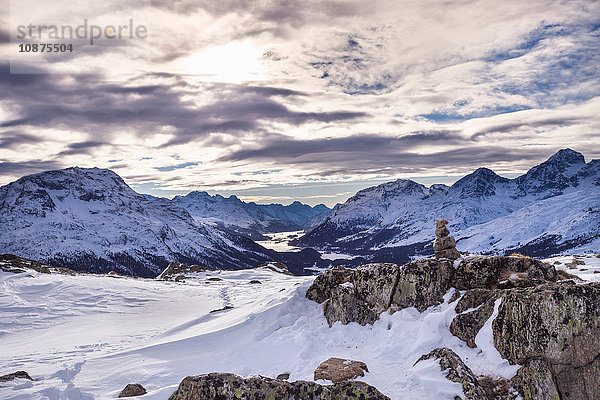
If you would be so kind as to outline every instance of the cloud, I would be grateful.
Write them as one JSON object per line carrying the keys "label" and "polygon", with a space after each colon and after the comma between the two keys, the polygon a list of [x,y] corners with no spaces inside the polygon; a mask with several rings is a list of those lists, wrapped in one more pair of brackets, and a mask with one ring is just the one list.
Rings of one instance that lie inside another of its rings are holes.
{"label": "cloud", "polygon": [[0,174],[13,175],[21,176],[46,170],[50,170],[60,168],[62,167],[60,163],[53,161],[47,161],[35,160],[23,162],[13,162],[0,160]]}
{"label": "cloud", "polygon": [[[390,0],[360,1],[202,1],[185,0],[148,2],[133,0],[119,3],[121,11],[150,18],[151,46],[128,48],[132,43],[87,47],[73,56],[66,54],[34,64],[16,66],[36,73],[28,75],[9,75],[6,63],[0,73],[0,159],[23,167],[7,167],[2,174],[5,181],[22,171],[34,171],[36,167],[79,165],[113,167],[137,183],[151,182],[178,193],[200,186],[240,190],[274,184],[290,186],[312,181],[369,180],[381,181],[402,176],[458,175],[483,165],[505,173],[521,172],[567,144],[591,158],[600,155],[596,139],[599,127],[600,79],[596,71],[600,61],[600,3],[592,1],[459,1],[432,0],[399,2]],[[114,3],[103,2],[97,15],[108,18],[114,14]]]}
{"label": "cloud", "polygon": [[[5,75],[0,87],[0,93],[15,104],[15,116],[0,123],[1,127],[27,127],[44,126],[58,128],[76,128],[94,135],[101,133],[107,136],[107,142],[89,141],[71,144],[63,154],[74,154],[80,149],[83,153],[93,147],[109,143],[109,138],[115,135],[115,131],[125,128],[144,138],[148,132],[157,132],[168,127],[171,138],[161,146],[179,145],[204,138],[213,133],[224,133],[233,134],[265,131],[270,123],[286,123],[294,126],[313,121],[329,123],[367,117],[368,113],[361,111],[307,111],[293,110],[280,99],[305,95],[301,92],[279,87],[214,84],[190,84],[167,77],[168,82],[157,84],[138,84],[129,82],[119,85],[104,82],[100,77],[88,76],[74,76],[63,81],[51,75],[35,75],[35,96],[31,96],[30,83],[19,75]],[[206,101],[200,104],[188,98],[199,96],[205,91],[214,94]]]}

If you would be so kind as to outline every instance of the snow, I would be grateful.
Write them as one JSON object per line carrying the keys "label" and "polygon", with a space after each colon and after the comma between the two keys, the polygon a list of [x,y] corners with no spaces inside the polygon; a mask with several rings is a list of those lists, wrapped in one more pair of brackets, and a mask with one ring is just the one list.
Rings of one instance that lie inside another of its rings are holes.
{"label": "snow", "polygon": [[456,395],[461,398],[465,395],[464,394],[460,383],[450,381],[446,378],[447,370],[442,371],[438,359],[433,359],[422,360],[413,368],[417,377],[416,380],[424,389],[424,394],[431,399],[454,399]]}
{"label": "snow", "polygon": [[5,228],[0,233],[0,247],[4,253],[10,253],[47,263],[58,258],[58,264],[68,266],[70,261],[80,266],[85,262],[97,271],[107,272],[111,269],[135,275],[154,276],[160,271],[159,259],[169,260],[190,259],[199,264],[235,268],[255,266],[242,258],[267,257],[241,247],[245,240],[193,220],[186,210],[167,199],[150,197],[135,192],[116,174],[110,170],[93,168],[69,168],[26,176],[0,188],[0,223]]}
{"label": "snow", "polygon": [[[454,350],[475,373],[508,376],[509,369],[498,369],[499,362],[490,351],[485,334],[477,339],[483,348],[472,349],[450,333],[448,327],[455,315],[456,301],[449,303],[453,291],[447,294],[443,304],[420,313],[412,307],[392,314],[385,312],[373,326],[335,323],[330,329],[323,315],[321,305],[307,299],[304,294],[315,277],[296,277],[280,274],[263,267],[252,270],[193,273],[182,283],[91,275],[72,276],[41,274],[31,272],[18,274],[0,273],[0,317],[3,322],[0,340],[2,373],[26,370],[37,380],[33,383],[13,382],[0,388],[0,398],[103,399],[114,398],[127,383],[140,382],[149,392],[143,399],[167,399],[184,376],[212,372],[230,372],[246,376],[257,374],[273,377],[283,372],[290,372],[290,380],[312,380],[314,369],[324,360],[333,357],[364,361],[371,372],[360,378],[394,399],[431,399],[457,392],[457,385],[443,378],[443,372],[428,363],[414,364],[419,357],[438,347],[448,347]],[[261,285],[249,284],[252,279],[260,280]],[[227,305],[233,308],[212,313]]]}
{"label": "snow", "polygon": [[480,357],[486,360],[485,364],[492,367],[492,369],[485,372],[486,375],[500,377],[509,379],[515,375],[520,367],[519,365],[510,365],[507,360],[503,359],[493,343],[493,336],[492,325],[493,321],[497,316],[502,299],[500,298],[495,301],[493,313],[475,337],[475,343],[481,350]]}
{"label": "snow", "polygon": [[584,164],[582,155],[573,151],[571,156],[559,155],[533,168],[526,174],[514,179],[503,178],[486,169],[479,169],[456,182],[450,188],[426,187],[411,181],[401,180],[364,189],[334,210],[327,220],[300,239],[300,243],[326,251],[333,249],[344,253],[363,254],[365,250],[375,251],[379,249],[429,243],[434,239],[434,220],[441,218],[450,221],[449,229],[456,239],[458,251],[474,253],[504,253],[530,245],[529,251],[547,255],[558,249],[574,253],[599,251],[600,245],[600,232],[597,221],[600,208],[600,193],[598,159]]}
{"label": "snow", "polygon": [[320,252],[322,259],[333,260],[331,261],[341,259],[346,260],[350,260],[356,257],[356,256],[351,255],[342,253],[324,252]]}
{"label": "snow", "polygon": [[[570,274],[574,275],[587,282],[600,282],[600,254],[586,254],[582,255],[564,255],[545,259],[544,261],[555,266],[555,268],[563,270]],[[574,263],[574,261],[577,261],[581,264]]]}

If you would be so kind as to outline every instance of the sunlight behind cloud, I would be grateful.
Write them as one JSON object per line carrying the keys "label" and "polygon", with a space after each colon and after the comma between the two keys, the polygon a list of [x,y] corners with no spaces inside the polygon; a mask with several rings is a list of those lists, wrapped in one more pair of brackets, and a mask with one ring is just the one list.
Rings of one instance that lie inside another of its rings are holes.
{"label": "sunlight behind cloud", "polygon": [[242,42],[232,42],[222,46],[211,46],[198,53],[193,54],[177,63],[177,67],[182,73],[196,75],[200,75],[203,81],[235,83],[258,79],[260,76],[260,59],[262,52],[249,41]]}

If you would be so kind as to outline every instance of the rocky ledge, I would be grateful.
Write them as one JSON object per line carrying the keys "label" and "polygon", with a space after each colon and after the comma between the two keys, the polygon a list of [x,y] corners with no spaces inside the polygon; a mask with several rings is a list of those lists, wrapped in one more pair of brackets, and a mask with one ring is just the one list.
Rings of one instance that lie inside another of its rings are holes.
{"label": "rocky ledge", "polygon": [[212,373],[202,375],[185,377],[180,384],[176,392],[172,394],[169,400],[182,400],[253,399],[263,399],[292,400],[298,399],[327,400],[357,399],[366,400],[388,400],[390,399],[373,387],[363,382],[358,381],[337,383],[332,385],[320,385],[314,382],[298,381],[292,383],[282,380],[272,379],[260,376],[245,378],[233,374],[223,373]]}
{"label": "rocky ledge", "polygon": [[[556,281],[557,275],[553,266],[531,258],[519,256],[467,256],[453,261],[445,258],[430,258],[417,260],[401,266],[394,264],[366,264],[350,270],[339,265],[317,277],[307,292],[307,298],[323,304],[324,313],[330,326],[337,321],[344,323],[357,322],[362,325],[372,324],[384,310],[392,312],[409,307],[414,307],[421,312],[429,307],[442,304],[444,295],[452,288],[463,290],[479,289],[492,290],[507,289],[513,287],[529,287]],[[481,303],[472,305],[478,307]]]}
{"label": "rocky ledge", "polygon": [[447,378],[462,383],[467,399],[515,398],[515,389],[523,399],[600,399],[600,303],[600,283],[577,284],[572,280],[561,280],[553,266],[528,257],[515,256],[468,256],[453,260],[444,257],[422,259],[400,266],[393,264],[367,264],[354,269],[337,267],[317,277],[307,292],[307,297],[322,304],[325,317],[330,325],[338,321],[344,324],[356,322],[362,325],[374,323],[382,312],[387,311],[391,313],[407,307],[414,307],[421,312],[429,307],[441,304],[449,290],[454,289],[455,310],[457,314],[449,327],[450,331],[471,347],[476,347],[475,336],[497,309],[497,314],[492,323],[494,346],[509,363],[522,366],[512,381],[505,382],[507,397],[492,395],[481,383],[481,377],[474,377],[459,357],[448,349],[438,349],[423,358],[439,358],[442,369],[451,368]]}

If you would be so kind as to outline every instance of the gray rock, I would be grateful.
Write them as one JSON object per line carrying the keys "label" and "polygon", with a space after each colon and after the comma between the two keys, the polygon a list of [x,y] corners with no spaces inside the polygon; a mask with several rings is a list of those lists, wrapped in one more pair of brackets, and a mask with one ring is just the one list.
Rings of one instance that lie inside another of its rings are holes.
{"label": "gray rock", "polygon": [[147,393],[146,389],[140,384],[136,383],[134,384],[130,384],[126,385],[124,389],[121,391],[118,397],[121,398],[126,397],[130,397],[141,396]]}
{"label": "gray rock", "polygon": [[526,364],[529,360],[543,358],[549,363],[553,379],[562,398],[575,399],[590,399],[600,398],[600,342],[600,283],[577,285],[566,283],[541,285],[531,288],[508,290],[503,297],[499,312],[492,325],[494,336],[494,345],[505,359],[514,364]]}
{"label": "gray rock", "polygon": [[298,381],[292,383],[281,380],[276,380],[264,377],[257,377],[243,378],[234,374],[220,373],[213,373],[202,375],[185,377],[176,391],[170,396],[169,400],[193,400],[260,399],[295,400],[299,399],[326,400],[358,399],[365,400],[388,400],[390,399],[373,387],[363,382],[354,381],[322,386],[314,382]]}
{"label": "gray rock", "polygon": [[459,314],[469,309],[477,307],[485,302],[491,298],[496,298],[500,297],[501,293],[500,291],[486,289],[476,288],[465,292],[460,299],[455,308],[456,313]]}
{"label": "gray rock", "polygon": [[211,269],[203,266],[195,265],[191,265],[189,266],[185,264],[176,262],[170,262],[166,269],[157,277],[157,279],[171,281],[182,281],[185,277],[185,273],[190,273],[210,271]]}
{"label": "gray rock", "polygon": [[361,294],[361,298],[373,312],[378,315],[385,311],[389,308],[392,301],[392,296],[397,285],[400,273],[400,267],[395,264],[368,264],[357,267],[352,276],[351,280],[357,292]]}
{"label": "gray rock", "polygon": [[338,358],[330,358],[319,365],[314,372],[314,380],[320,380],[318,379],[328,380],[337,383],[364,376],[364,372],[368,372],[367,366],[364,362],[349,360]]}
{"label": "gray rock", "polygon": [[427,308],[442,303],[444,294],[449,290],[451,280],[454,270],[450,260],[422,259],[407,264],[402,267],[392,264],[369,264],[361,266],[354,270],[343,268],[334,268],[317,277],[307,292],[307,298],[322,302],[325,316],[330,326],[336,321],[340,321],[344,324],[356,322],[362,325],[371,324],[377,320],[380,314],[388,309],[392,312],[409,307],[416,307],[419,311],[423,311]]}
{"label": "gray rock", "polygon": [[477,347],[475,343],[475,338],[485,323],[493,313],[495,298],[491,297],[484,304],[479,305],[477,309],[459,314],[452,320],[449,329],[452,334],[465,341],[469,347],[473,348]]}
{"label": "gray rock", "polygon": [[308,290],[306,296],[309,299],[321,303],[330,298],[332,289],[341,284],[349,281],[353,274],[353,270],[340,266],[336,266],[316,277],[313,283]]}
{"label": "gray rock", "polygon": [[540,358],[534,358],[527,361],[512,380],[516,389],[517,389],[523,400],[555,400],[561,398],[553,378],[550,365],[547,360]]}
{"label": "gray rock", "polygon": [[461,256],[456,247],[456,242],[454,238],[449,236],[449,231],[446,226],[448,223],[448,221],[439,218],[436,222],[436,238],[433,244],[433,248],[435,253],[435,258],[447,258],[453,260],[457,259]]}
{"label": "gray rock", "polygon": [[290,376],[290,374],[288,373],[284,373],[277,375],[276,379],[281,380],[288,380]]}
{"label": "gray rock", "polygon": [[450,380],[461,384],[465,395],[465,400],[488,400],[486,392],[481,386],[472,371],[464,363],[457,354],[450,349],[446,348],[438,348],[425,355],[421,356],[415,365],[421,361],[433,358],[439,360],[440,368],[443,371],[447,370],[446,378]]}
{"label": "gray rock", "polygon": [[[453,279],[453,286],[460,290],[467,290],[477,288],[483,288],[492,289],[500,287],[507,288],[518,286],[533,286],[548,282],[554,282],[556,279],[556,271],[553,266],[532,258],[515,256],[466,256],[459,264]],[[517,285],[501,284],[503,282],[510,281],[511,274],[525,273],[518,278],[521,282]]]}
{"label": "gray rock", "polygon": [[356,322],[362,325],[371,324],[375,322],[379,315],[365,302],[363,298],[358,295],[356,290],[353,286],[337,285],[330,293],[330,298],[323,303],[323,308],[324,314],[330,327],[335,321],[341,321],[344,325],[352,322]]}
{"label": "gray rock", "polygon": [[411,262],[401,267],[397,285],[390,304],[392,312],[398,310],[409,307],[414,307],[421,312],[431,306],[437,305],[442,303],[444,294],[450,289],[450,285],[454,270],[450,260],[427,258],[429,259],[422,259]]}

